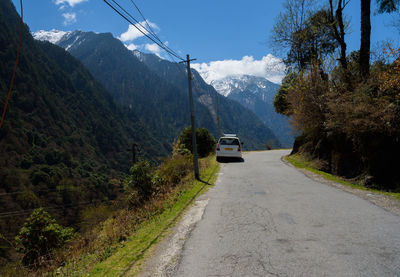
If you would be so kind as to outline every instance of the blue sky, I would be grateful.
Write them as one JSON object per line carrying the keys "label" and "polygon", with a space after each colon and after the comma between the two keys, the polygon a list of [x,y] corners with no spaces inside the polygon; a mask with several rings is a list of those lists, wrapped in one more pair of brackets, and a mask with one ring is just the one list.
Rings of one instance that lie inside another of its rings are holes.
{"label": "blue sky", "polygon": [[[246,56],[252,57],[255,61],[260,60],[272,51],[268,43],[269,36],[276,17],[283,8],[283,0],[270,1],[262,0],[204,0],[200,1],[190,0],[134,0],[148,20],[154,24],[160,38],[167,42],[169,46],[183,56],[188,53],[202,63],[209,63],[213,61],[234,60],[241,60]],[[85,31],[104,32],[111,32],[116,38],[128,30],[128,24],[101,0],[50,0],[30,1],[24,0],[24,15],[25,21],[30,27],[32,31],[56,29],[67,31],[78,29]],[[399,34],[396,29],[388,26],[393,16],[385,15],[374,15],[375,8],[375,0],[372,0],[372,45],[379,41],[389,39],[398,43],[399,39]],[[360,0],[351,0],[345,11],[347,17],[351,20],[350,33],[347,38],[349,52],[359,48],[360,31]],[[151,42],[144,38],[138,38],[133,41],[126,41],[126,45],[132,43],[140,50],[144,50],[147,43],[150,47]],[[141,19],[129,0],[118,0],[121,4],[137,18]],[[19,12],[19,0],[13,1]],[[146,47],[150,50],[158,50]]]}

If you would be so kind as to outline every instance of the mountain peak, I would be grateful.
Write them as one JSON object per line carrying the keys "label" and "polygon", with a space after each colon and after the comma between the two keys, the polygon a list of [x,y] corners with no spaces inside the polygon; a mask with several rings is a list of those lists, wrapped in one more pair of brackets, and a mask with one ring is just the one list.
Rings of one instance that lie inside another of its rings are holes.
{"label": "mountain peak", "polygon": [[250,75],[242,75],[236,74],[238,75],[232,75],[225,77],[221,79],[212,81],[211,84],[220,94],[226,97],[230,95],[231,93],[236,92],[246,91],[250,90],[254,93],[259,93],[260,89],[264,94],[266,90],[274,90],[277,85],[271,82],[267,79],[263,77],[254,76]]}
{"label": "mountain peak", "polygon": [[32,36],[37,40],[44,41],[48,41],[54,44],[55,44],[61,40],[65,35],[73,33],[70,31],[64,31],[53,29],[49,31],[44,30],[40,30],[32,33]]}

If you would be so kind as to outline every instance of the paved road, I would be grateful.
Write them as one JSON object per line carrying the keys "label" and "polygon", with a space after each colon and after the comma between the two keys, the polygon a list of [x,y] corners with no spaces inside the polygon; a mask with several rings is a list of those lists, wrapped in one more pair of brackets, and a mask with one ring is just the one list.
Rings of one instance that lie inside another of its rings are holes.
{"label": "paved road", "polygon": [[288,151],[247,152],[244,163],[231,163],[223,164],[216,186],[208,192],[209,201],[202,218],[196,225],[185,243],[178,263],[172,276],[333,276],[400,276],[400,218],[354,195],[330,186],[313,181],[295,169],[283,163],[280,159]]}

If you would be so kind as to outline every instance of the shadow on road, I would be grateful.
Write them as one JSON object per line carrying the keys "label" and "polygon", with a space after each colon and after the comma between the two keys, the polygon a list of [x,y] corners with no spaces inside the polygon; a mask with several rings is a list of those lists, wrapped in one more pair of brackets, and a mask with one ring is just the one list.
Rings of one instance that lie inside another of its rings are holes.
{"label": "shadow on road", "polygon": [[229,157],[227,158],[219,158],[218,162],[221,163],[241,163],[245,161],[243,158],[232,158],[234,157],[230,158]]}

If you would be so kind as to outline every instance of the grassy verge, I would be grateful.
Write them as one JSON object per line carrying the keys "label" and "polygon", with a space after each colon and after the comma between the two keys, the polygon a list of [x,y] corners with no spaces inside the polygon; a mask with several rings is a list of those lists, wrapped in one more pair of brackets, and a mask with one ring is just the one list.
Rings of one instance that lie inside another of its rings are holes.
{"label": "grassy verge", "polygon": [[112,255],[103,261],[94,265],[87,275],[92,276],[119,276],[123,275],[134,266],[139,265],[148,249],[153,245],[159,242],[166,230],[175,224],[182,212],[191,204],[193,199],[207,190],[210,184],[214,184],[219,169],[219,165],[215,160],[215,156],[207,157],[205,161],[207,165],[201,172],[200,176],[202,180],[209,184],[193,180],[193,178],[188,179],[183,186],[183,189],[176,192],[165,202],[166,206],[160,214],[151,217],[139,225],[134,233],[122,244],[117,246],[118,247]]}
{"label": "grassy verge", "polygon": [[314,162],[309,160],[305,157],[300,154],[294,154],[296,155],[287,156],[284,158],[294,166],[298,168],[305,169],[309,171],[319,175],[325,179],[331,181],[356,189],[364,190],[369,191],[376,194],[382,194],[400,200],[400,193],[387,192],[368,188],[359,183],[344,179],[340,177],[318,170]]}

